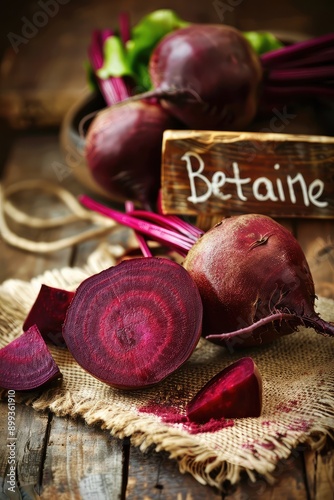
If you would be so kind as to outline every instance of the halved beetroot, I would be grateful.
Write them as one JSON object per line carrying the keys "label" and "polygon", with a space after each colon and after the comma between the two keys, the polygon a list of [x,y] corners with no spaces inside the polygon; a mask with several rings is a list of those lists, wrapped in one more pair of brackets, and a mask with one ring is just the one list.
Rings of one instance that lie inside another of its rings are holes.
{"label": "halved beetroot", "polygon": [[260,416],[262,408],[262,377],[253,359],[249,357],[244,357],[225,368],[211,379],[195,396],[188,404],[186,410],[189,420],[199,423],[205,423],[211,419],[256,417]]}
{"label": "halved beetroot", "polygon": [[142,388],[156,384],[180,367],[190,357],[198,342],[201,334],[202,312],[202,304],[197,287],[189,275],[181,265],[166,258],[147,257],[126,260],[117,265],[92,276],[85,280],[80,284],[68,309],[63,329],[63,335],[68,348],[78,363],[93,376],[111,386],[126,389]]}
{"label": "halved beetroot", "polygon": [[67,309],[74,296],[75,292],[65,290],[42,284],[39,293],[24,322],[23,327],[24,331],[28,330],[32,325],[36,324],[43,338],[50,340],[55,345],[63,347],[65,344],[62,334],[62,325],[65,319]]}
{"label": "halved beetroot", "polygon": [[0,387],[5,389],[20,390],[31,390],[40,387],[62,375],[36,325],[33,325],[25,332],[0,350]]}

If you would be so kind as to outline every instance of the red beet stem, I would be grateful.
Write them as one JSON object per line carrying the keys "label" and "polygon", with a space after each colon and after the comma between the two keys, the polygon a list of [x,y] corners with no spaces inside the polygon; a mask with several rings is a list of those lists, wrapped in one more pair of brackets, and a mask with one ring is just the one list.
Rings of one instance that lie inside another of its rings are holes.
{"label": "red beet stem", "polygon": [[[282,66],[284,69],[293,68],[303,67],[305,68],[315,66],[324,65],[328,63],[333,63],[334,57],[334,47],[330,47],[314,54],[307,54],[303,57],[302,57],[297,60],[294,59],[290,61],[285,62]],[[276,69],[280,69],[281,65],[277,64]]]}
{"label": "red beet stem", "polygon": [[287,46],[264,54],[260,58],[264,71],[262,90],[260,105],[263,109],[272,107],[278,103],[280,99],[285,99],[284,105],[300,98],[333,99],[334,95],[334,33],[332,33]]}
{"label": "red beet stem", "polygon": [[[144,257],[152,257],[152,252],[151,252],[146,240],[144,236],[137,231],[135,231],[136,238],[140,249]],[[125,203],[125,207],[126,213],[132,213],[134,210],[134,204],[132,201],[128,201]]]}
{"label": "red beet stem", "polygon": [[174,221],[177,225],[179,231],[194,238],[194,242],[203,235],[204,231],[197,227],[193,224],[186,221],[175,215],[168,214],[164,214],[162,206],[162,194],[160,189],[157,199],[157,210],[159,214],[170,221]]}
{"label": "red beet stem", "polygon": [[125,44],[130,40],[131,36],[130,17],[128,12],[121,12],[119,15],[119,23],[118,21],[119,26],[119,30],[121,39],[123,43],[124,44]]}
{"label": "red beet stem", "polygon": [[263,54],[260,58],[264,67],[278,67],[278,64],[283,64],[294,59],[297,60],[301,58],[305,53],[307,57],[314,52],[333,47],[334,39],[334,33],[330,33],[304,41],[300,42],[281,48]]}
{"label": "red beet stem", "polygon": [[133,217],[146,220],[159,224],[159,226],[167,229],[174,230],[179,233],[184,235],[188,238],[193,240],[193,244],[203,233],[203,232],[194,228],[195,227],[191,228],[191,225],[187,223],[183,223],[180,218],[164,215],[158,214],[154,212],[149,212],[142,210],[134,210],[130,212]]}
{"label": "red beet stem", "polygon": [[113,219],[121,224],[131,228],[154,239],[159,242],[167,245],[174,250],[179,252],[181,255],[185,255],[188,250],[193,246],[194,241],[191,239],[174,231],[169,230],[157,225],[141,219],[140,220],[130,215],[119,212],[109,207],[107,207],[95,201],[86,195],[81,195],[78,200],[86,207]]}
{"label": "red beet stem", "polygon": [[91,43],[88,50],[89,60],[95,77],[103,98],[108,106],[110,106],[116,103],[124,100],[129,97],[131,92],[129,87],[123,79],[119,77],[110,77],[106,79],[103,79],[96,76],[97,70],[101,68],[103,64],[103,60],[104,56],[103,51],[103,45],[107,37],[114,35],[111,30],[95,30],[92,35]]}
{"label": "red beet stem", "polygon": [[308,67],[281,69],[277,69],[270,71],[267,80],[269,82],[275,81],[276,83],[283,82],[285,85],[287,81],[290,85],[296,82],[316,82],[318,81],[323,82],[334,79],[334,65],[328,65],[326,66]]}

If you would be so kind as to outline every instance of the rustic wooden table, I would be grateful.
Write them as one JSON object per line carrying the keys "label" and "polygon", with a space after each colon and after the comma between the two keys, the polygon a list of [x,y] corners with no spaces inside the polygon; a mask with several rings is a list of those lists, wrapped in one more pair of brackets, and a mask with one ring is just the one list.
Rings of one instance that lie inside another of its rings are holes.
{"label": "rustic wooden table", "polygon": [[[302,446],[293,452],[290,459],[279,463],[275,475],[275,483],[270,485],[260,478],[252,484],[246,476],[235,486],[225,485],[223,493],[198,483],[192,476],[180,474],[176,463],[165,454],[152,450],[144,454],[132,446],[128,439],[115,439],[106,431],[86,425],[84,421],[56,417],[51,412],[38,413],[30,407],[16,404],[15,417],[17,436],[15,461],[16,471],[15,493],[8,490],[7,474],[9,470],[8,425],[8,406],[6,400],[0,403],[0,499],[37,498],[109,500],[124,499],[219,499],[232,500],[265,499],[330,500],[334,499],[334,445],[330,442],[320,454]],[[44,2],[18,1],[12,3],[0,20],[1,32],[6,35],[1,38],[0,47],[4,54],[1,65],[1,89],[0,116],[6,118],[17,131],[13,143],[9,144],[6,130],[2,130],[0,122],[0,170],[4,184],[8,185],[18,180],[44,178],[60,184],[76,195],[82,190],[73,172],[67,168],[59,146],[58,126],[69,106],[80,96],[85,85],[85,74],[82,63],[85,57],[91,30],[100,25],[111,25],[121,7],[129,8],[135,20],[154,8],[164,7],[165,3],[151,0],[144,5],[137,2],[73,0],[61,3],[57,15],[48,18],[47,25],[18,46],[18,54],[11,50],[8,32],[23,36],[24,22],[34,20]],[[324,32],[331,29],[329,10],[332,6],[330,0],[323,2],[325,15],[318,15],[318,5],[310,4],[304,12],[295,6],[306,2],[282,1],[274,5],[265,3],[259,8],[260,2],[226,2],[230,7],[224,20],[237,23],[240,28],[247,30],[255,27],[254,12],[256,12],[256,28],[295,31]],[[0,237],[0,282],[10,278],[28,280],[48,269],[84,264],[88,256],[98,243],[94,240],[43,256],[30,253],[8,246]],[[321,231],[315,223],[298,225],[298,236],[306,248],[322,262],[321,267],[317,267],[317,261],[312,263],[319,285],[328,296],[333,296],[333,246],[334,236],[333,223],[323,224]],[[203,22],[221,22],[216,7],[224,2],[171,2],[171,8],[177,8],[182,17]],[[46,202],[44,198],[35,195],[18,199],[22,209],[44,216],[62,214],[62,208],[56,200]],[[40,241],[65,237],[82,229],[79,225],[63,227],[54,232],[27,229],[19,234]],[[307,244],[310,231],[315,237],[312,248]],[[55,128],[54,132],[40,132],[50,126]],[[32,132],[30,126],[39,127],[39,132]]]}
{"label": "rustic wooden table", "polygon": [[[199,484],[192,476],[180,474],[176,463],[164,453],[158,453],[153,450],[144,454],[132,446],[128,439],[120,440],[114,438],[106,431],[86,425],[84,421],[55,417],[51,412],[39,413],[26,406],[16,404],[15,412],[17,439],[15,462],[17,487],[15,495],[9,491],[7,482],[9,449],[7,445],[8,423],[8,407],[6,399],[0,406],[0,456],[1,498],[111,499],[219,499],[274,499],[287,498],[305,500],[330,500],[334,498],[334,447],[330,443],[321,453],[302,447],[294,451],[289,460],[279,463],[275,475],[275,484],[270,485],[260,478],[253,484],[245,477],[238,485],[231,487],[227,484],[224,492],[218,492],[209,487]],[[83,190],[70,170],[61,180],[57,174],[60,165],[64,165],[64,159],[59,147],[58,133],[34,133],[30,131],[16,135],[4,169],[2,182],[7,185],[21,179],[34,179],[42,177],[58,183],[76,195]],[[10,278],[28,280],[48,269],[70,265],[82,265],[99,241],[95,240],[44,256],[33,254],[9,246],[0,239],[1,266],[0,271],[0,281]],[[33,214],[56,216],[64,210],[57,200],[46,202],[42,196],[32,195],[17,200],[21,207]],[[56,232],[28,230],[21,234],[35,240],[45,240],[64,237],[83,228],[77,225],[70,227],[61,227]]]}

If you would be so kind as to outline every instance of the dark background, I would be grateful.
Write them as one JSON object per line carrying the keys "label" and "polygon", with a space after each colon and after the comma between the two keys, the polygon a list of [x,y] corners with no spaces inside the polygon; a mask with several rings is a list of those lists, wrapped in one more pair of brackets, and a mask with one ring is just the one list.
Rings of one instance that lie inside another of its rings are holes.
{"label": "dark background", "polygon": [[[217,10],[223,11],[226,4],[226,23],[234,25],[241,29],[267,29],[283,31],[299,31],[309,34],[319,34],[332,31],[333,25],[334,3],[330,0],[282,0],[278,1],[250,0],[234,0],[210,1],[200,0],[163,2],[158,0],[143,2],[127,0],[69,0],[66,4],[64,0],[64,4],[60,6],[59,11],[51,23],[40,29],[53,35],[55,28],[51,24],[61,24],[61,33],[82,33],[82,29],[88,29],[87,36],[89,36],[89,29],[113,25],[119,11],[126,10],[130,12],[134,22],[147,13],[157,8],[171,8],[175,10],[183,17],[191,21],[208,22],[222,22]],[[41,9],[39,1],[21,0],[2,0],[0,25],[1,35],[0,45],[2,52],[8,45],[7,33],[11,32],[20,33],[22,25],[22,15],[31,20],[36,11]]]}
{"label": "dark background", "polygon": [[[129,11],[133,24],[147,13],[158,8],[171,8],[177,11],[181,17],[191,21],[232,24],[242,30],[263,29],[298,35],[315,35],[333,31],[334,5],[333,0],[282,0],[278,1],[250,0],[228,0],[216,1],[196,0],[186,1],[174,0],[169,2],[155,1],[140,2],[133,0],[116,1],[112,0],[63,0],[64,4],[59,6],[58,12],[26,45],[21,44],[16,58],[31,57],[32,52],[37,57],[45,58],[47,50],[51,58],[54,54],[55,47],[66,56],[66,50],[77,55],[73,60],[73,72],[81,69],[81,58],[84,54],[91,32],[95,27],[99,28],[114,26],[119,12],[123,10]],[[40,4],[43,0],[32,1],[28,0],[2,0],[0,22],[0,50],[2,55],[12,49],[8,36],[10,32],[21,35],[23,24],[22,17],[32,20],[37,11],[41,10]],[[225,10],[224,19],[220,15]]]}

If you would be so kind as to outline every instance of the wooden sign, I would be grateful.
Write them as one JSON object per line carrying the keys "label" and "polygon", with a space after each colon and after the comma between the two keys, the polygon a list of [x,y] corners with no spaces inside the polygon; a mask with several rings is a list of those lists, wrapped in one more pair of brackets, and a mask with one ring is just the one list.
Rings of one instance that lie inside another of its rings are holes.
{"label": "wooden sign", "polygon": [[334,137],[247,132],[178,131],[168,130],[164,134],[162,160],[162,208],[165,213],[190,215],[223,216],[244,213],[261,213],[276,217],[334,218]]}

